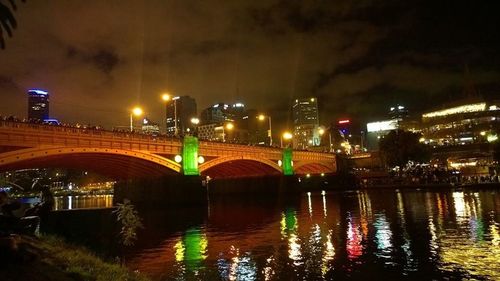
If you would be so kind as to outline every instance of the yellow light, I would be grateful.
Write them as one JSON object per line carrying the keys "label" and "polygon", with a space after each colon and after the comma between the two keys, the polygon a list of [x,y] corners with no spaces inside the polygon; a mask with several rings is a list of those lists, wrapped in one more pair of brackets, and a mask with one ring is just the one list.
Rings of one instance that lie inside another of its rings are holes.
{"label": "yellow light", "polygon": [[171,97],[168,93],[163,93],[161,97],[163,101],[167,102],[168,101],[172,98]]}
{"label": "yellow light", "polygon": [[496,134],[489,134],[487,137],[487,141],[490,142],[494,142],[498,140],[498,135]]}
{"label": "yellow light", "polygon": [[266,116],[262,114],[261,113],[258,117],[259,120],[261,121],[265,120],[265,118]]}
{"label": "yellow light", "polygon": [[227,123],[226,125],[226,129],[229,130],[235,129],[234,128],[234,124],[232,123]]}
{"label": "yellow light", "polygon": [[138,107],[134,107],[132,111],[133,115],[137,116],[141,116],[143,113],[143,112],[142,108]]}
{"label": "yellow light", "polygon": [[278,160],[278,164],[281,168],[282,164],[282,160]]}
{"label": "yellow light", "polygon": [[314,102],[315,100],[315,98],[311,98],[311,102]]}
{"label": "yellow light", "polygon": [[325,132],[326,131],[322,128],[320,128],[318,132],[319,132],[320,135],[323,135]]}
{"label": "yellow light", "polygon": [[481,131],[480,134],[481,136],[485,136],[486,134],[486,132],[485,131]]}
{"label": "yellow light", "polygon": [[197,125],[201,122],[200,121],[198,118],[191,118],[191,120],[190,120],[192,124]]}
{"label": "yellow light", "polygon": [[290,132],[287,132],[283,133],[283,139],[288,140],[292,139],[293,137],[293,136]]}
{"label": "yellow light", "polygon": [[486,103],[478,103],[474,104],[469,104],[455,107],[433,112],[423,114],[422,117],[425,118],[430,118],[443,116],[462,113],[474,112],[485,111],[486,109]]}
{"label": "yellow light", "polygon": [[420,144],[421,143],[425,142],[426,139],[423,137],[422,136],[419,140]]}

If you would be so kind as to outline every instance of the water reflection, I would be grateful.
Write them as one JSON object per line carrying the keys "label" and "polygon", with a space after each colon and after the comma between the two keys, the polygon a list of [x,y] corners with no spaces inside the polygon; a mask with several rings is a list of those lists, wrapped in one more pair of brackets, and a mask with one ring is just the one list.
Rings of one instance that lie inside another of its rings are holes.
{"label": "water reflection", "polygon": [[113,195],[78,195],[76,196],[59,196],[55,197],[54,206],[54,210],[70,210],[74,209],[97,208],[105,208],[112,207],[113,203]]}
{"label": "water reflection", "polygon": [[[500,232],[499,228],[500,194],[490,191],[473,192],[463,191],[401,191],[304,193],[298,198],[283,198],[275,200],[242,203],[237,199],[218,202],[217,198],[211,198],[210,209],[211,215],[199,218],[203,222],[174,233],[166,233],[153,243],[147,232],[141,238],[150,241],[149,246],[137,249],[129,260],[129,265],[132,269],[145,272],[157,280],[328,280],[339,279],[366,280],[367,276],[401,280],[440,280],[445,279],[500,280]],[[156,232],[153,225],[149,232]],[[178,214],[182,219],[183,211]]]}

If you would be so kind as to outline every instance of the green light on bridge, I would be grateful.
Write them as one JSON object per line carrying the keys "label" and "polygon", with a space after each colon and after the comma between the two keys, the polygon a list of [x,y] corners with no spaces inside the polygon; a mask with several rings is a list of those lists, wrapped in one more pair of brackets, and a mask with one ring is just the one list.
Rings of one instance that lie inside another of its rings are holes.
{"label": "green light on bridge", "polygon": [[290,148],[284,148],[283,150],[282,161],[282,165],[283,175],[292,175],[294,174],[292,162],[292,149]]}
{"label": "green light on bridge", "polygon": [[198,162],[198,147],[199,147],[197,138],[193,136],[185,136],[183,143],[182,155],[183,163],[182,161],[183,171],[184,175],[199,175]]}

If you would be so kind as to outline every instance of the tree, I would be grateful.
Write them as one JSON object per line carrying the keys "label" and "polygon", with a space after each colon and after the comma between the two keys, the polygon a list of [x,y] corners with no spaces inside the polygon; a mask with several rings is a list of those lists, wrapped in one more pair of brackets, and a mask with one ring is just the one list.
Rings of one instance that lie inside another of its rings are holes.
{"label": "tree", "polygon": [[[17,9],[16,3],[15,5],[15,0],[8,0],[10,7],[6,4],[4,4],[2,0],[0,0],[0,48],[3,49],[5,48],[5,44],[4,33],[5,33],[10,37],[12,37],[12,32],[17,26],[17,22],[12,12]],[[26,0],[22,0],[23,3]]]}
{"label": "tree", "polygon": [[430,151],[426,145],[420,142],[421,135],[420,134],[402,130],[394,130],[382,138],[379,145],[381,156],[386,166],[392,167],[397,166],[401,167],[405,165],[410,161],[419,162],[421,163],[430,161]]}

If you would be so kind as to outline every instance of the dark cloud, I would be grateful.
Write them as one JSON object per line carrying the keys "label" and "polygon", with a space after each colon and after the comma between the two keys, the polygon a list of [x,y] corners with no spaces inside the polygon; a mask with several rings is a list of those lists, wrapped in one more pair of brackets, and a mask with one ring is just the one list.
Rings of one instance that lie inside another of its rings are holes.
{"label": "dark cloud", "polygon": [[484,96],[494,96],[500,87],[500,37],[498,33],[500,20],[491,1],[384,0],[294,1],[279,0],[259,1],[172,1],[152,0],[102,1],[60,0],[56,1],[30,1],[18,7],[16,36],[8,39],[8,48],[0,53],[0,94],[12,97],[7,101],[21,106],[2,107],[2,114],[25,115],[25,99],[19,97],[25,89],[33,87],[45,88],[51,92],[52,109],[55,116],[70,121],[84,120],[110,126],[127,124],[127,109],[136,104],[142,104],[152,119],[160,120],[163,111],[158,97],[161,92],[167,90],[180,95],[191,95],[197,99],[200,109],[218,101],[234,102],[238,100],[265,112],[272,112],[277,128],[284,127],[289,119],[291,101],[297,97],[319,96],[322,113],[322,123],[328,123],[334,118],[347,115],[365,120],[381,117],[392,103],[405,103],[413,112],[423,110],[437,102],[445,102],[461,97],[465,65],[469,66],[471,78]]}

